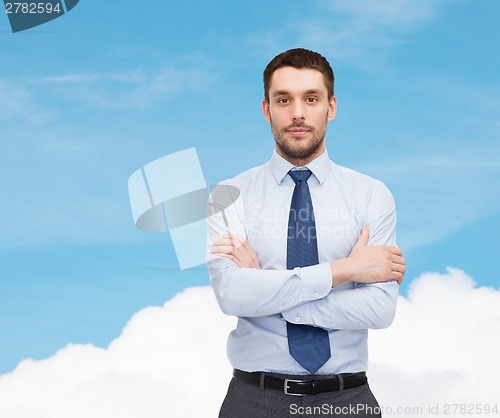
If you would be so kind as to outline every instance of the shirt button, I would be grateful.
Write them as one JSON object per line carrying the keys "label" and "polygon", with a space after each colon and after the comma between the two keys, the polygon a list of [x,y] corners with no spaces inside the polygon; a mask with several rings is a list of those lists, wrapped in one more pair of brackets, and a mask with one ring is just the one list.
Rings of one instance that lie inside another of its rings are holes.
{"label": "shirt button", "polygon": [[283,310],[283,306],[281,304],[279,307],[279,310]]}
{"label": "shirt button", "polygon": [[295,319],[296,322],[299,322],[300,321],[300,317],[297,316]]}
{"label": "shirt button", "polygon": [[315,292],[314,295],[315,299],[316,298],[319,296],[318,292]]}

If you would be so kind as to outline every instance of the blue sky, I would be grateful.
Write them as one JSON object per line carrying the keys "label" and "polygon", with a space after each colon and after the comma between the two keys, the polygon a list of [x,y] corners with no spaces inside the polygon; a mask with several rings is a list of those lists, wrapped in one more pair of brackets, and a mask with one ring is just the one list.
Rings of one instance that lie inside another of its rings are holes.
{"label": "blue sky", "polygon": [[500,98],[500,55],[498,51],[500,3],[494,0],[383,0],[287,2],[158,2],[147,4],[83,0],[69,14],[37,28],[12,35],[6,16],[0,16],[0,175],[0,374],[12,370],[22,358],[45,358],[69,342],[105,345],[115,338],[132,314],[144,307],[163,303],[185,287],[209,284],[204,268],[179,271],[168,234],[146,234],[134,228],[128,201],[127,179],[137,168],[164,155],[195,146],[209,185],[268,160],[274,143],[269,128],[261,114],[262,70],[272,57],[285,49],[301,46],[322,52],[335,70],[338,112],[328,131],[328,149],[333,161],[383,180],[393,192],[398,206],[398,244],[403,248],[409,267],[402,293],[419,274],[430,271],[443,272],[447,266],[462,268],[481,285],[499,288],[500,279],[493,269],[500,221]]}

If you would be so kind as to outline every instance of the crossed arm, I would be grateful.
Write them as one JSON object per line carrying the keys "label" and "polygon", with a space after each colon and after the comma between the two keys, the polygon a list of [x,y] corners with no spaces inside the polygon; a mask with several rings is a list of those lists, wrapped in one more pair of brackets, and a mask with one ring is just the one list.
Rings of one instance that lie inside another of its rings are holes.
{"label": "crossed arm", "polygon": [[362,227],[360,236],[347,257],[341,258],[311,266],[290,270],[261,268],[257,254],[245,238],[248,233],[246,226],[246,206],[239,200],[229,208],[208,219],[208,232],[209,252],[208,267],[217,300],[222,311],[227,314],[239,317],[261,317],[280,314],[289,322],[312,325],[330,329],[352,329],[383,328],[389,326],[394,317],[399,284],[402,280],[406,270],[401,250],[394,246],[396,217],[394,203],[388,191],[382,188],[379,194],[372,199],[370,206],[373,210],[363,217],[367,227]]}
{"label": "crossed arm", "polygon": [[[327,329],[351,329],[384,328],[389,326],[393,320],[397,298],[398,283],[402,281],[405,271],[405,261],[399,248],[392,246],[368,246],[369,230],[364,226],[358,240],[348,257],[329,262],[329,273],[331,273],[331,288],[316,291],[300,288],[296,292],[302,291],[301,300],[293,299],[293,293],[289,291],[288,301],[290,306],[284,305],[278,306],[278,312],[267,312],[267,314],[281,313],[284,319],[290,322],[317,326]],[[211,249],[212,254],[231,260],[242,272],[246,269],[260,269],[258,258],[248,241],[238,236],[227,234],[221,239],[215,240]],[[225,312],[239,316],[260,316],[266,313],[256,303],[255,312]],[[332,289],[346,282],[354,282],[354,288],[340,288],[334,292]],[[269,276],[263,280],[272,280],[278,275],[273,271],[269,271]],[[246,293],[250,298],[255,289],[249,288]],[[318,274],[317,270],[309,279],[313,280]],[[247,295],[241,295],[240,303]],[[259,283],[255,282],[255,287],[259,288]],[[277,295],[282,289],[276,289]],[[307,279],[301,283],[307,283]]]}
{"label": "crossed arm", "polygon": [[[392,280],[401,283],[406,270],[405,265],[405,260],[402,256],[402,252],[400,248],[392,246],[368,246],[369,234],[368,228],[364,226],[357,241],[348,257],[343,258],[330,262],[332,273],[332,288],[347,282],[352,282],[368,284],[386,282]],[[215,240],[211,249],[212,254],[228,258],[241,268],[261,268],[256,254],[245,238],[230,234],[226,234],[222,239]]]}

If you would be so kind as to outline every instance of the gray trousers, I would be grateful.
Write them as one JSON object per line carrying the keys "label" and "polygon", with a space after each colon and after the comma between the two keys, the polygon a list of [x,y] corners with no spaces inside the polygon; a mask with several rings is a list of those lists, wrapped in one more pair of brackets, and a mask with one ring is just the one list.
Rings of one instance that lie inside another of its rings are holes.
{"label": "gray trousers", "polygon": [[[370,389],[368,384],[349,389],[312,395],[300,396],[291,396],[279,391],[256,386],[237,380],[233,378],[229,385],[228,391],[221,408],[219,418],[305,418],[309,417],[368,418],[378,418],[382,417],[379,405]],[[270,374],[273,376],[290,377],[286,375]]]}

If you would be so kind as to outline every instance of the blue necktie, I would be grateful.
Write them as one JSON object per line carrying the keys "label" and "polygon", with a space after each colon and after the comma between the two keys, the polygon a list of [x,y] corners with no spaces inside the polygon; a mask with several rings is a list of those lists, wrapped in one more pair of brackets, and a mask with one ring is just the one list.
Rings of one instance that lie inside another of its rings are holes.
{"label": "blue necktie", "polygon": [[[291,270],[297,267],[304,267],[319,264],[315,222],[311,197],[307,181],[311,174],[311,170],[305,170],[295,170],[288,173],[295,182],[289,217],[287,241],[287,269]],[[308,325],[300,325],[287,322],[287,330],[289,349],[290,353],[295,360],[311,373],[315,373],[330,357],[330,345],[328,332],[324,329]]]}

